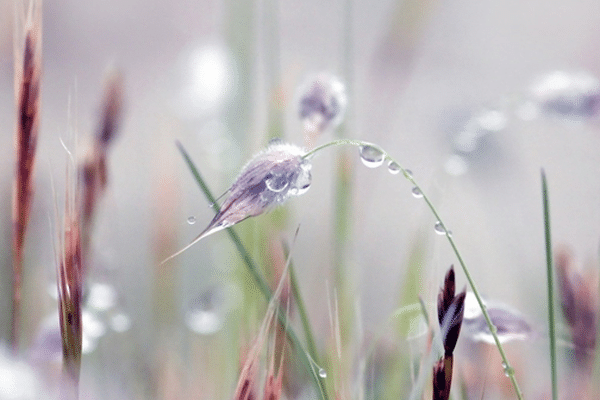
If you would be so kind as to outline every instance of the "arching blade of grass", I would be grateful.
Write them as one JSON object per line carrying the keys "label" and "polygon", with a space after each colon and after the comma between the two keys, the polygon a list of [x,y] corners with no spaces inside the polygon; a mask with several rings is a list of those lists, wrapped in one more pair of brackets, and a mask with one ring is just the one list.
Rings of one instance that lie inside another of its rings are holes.
{"label": "arching blade of grass", "polygon": [[471,288],[481,310],[489,330],[494,339],[495,344],[501,356],[505,372],[511,381],[516,395],[519,400],[523,400],[523,395],[516,379],[514,370],[509,363],[506,354],[497,334],[497,330],[490,317],[468,268],[461,255],[452,236],[443,221],[434,205],[413,177],[411,172],[402,167],[390,154],[375,144],[359,140],[349,139],[337,139],[319,146],[306,153],[303,157],[307,159],[311,158],[318,152],[328,147],[346,145],[354,146],[363,149],[367,149],[381,156],[381,163],[387,160],[395,165],[398,171],[414,186],[414,190],[418,191],[435,218],[440,229],[446,233],[445,235],[459,263]]}
{"label": "arching blade of grass", "polygon": [[[303,324],[308,343],[312,343],[309,347],[309,354],[305,351],[299,339],[288,322],[285,312],[279,310],[278,315],[279,319],[283,326],[287,326],[286,333],[291,343],[301,357],[307,371],[315,383],[318,392],[323,400],[327,400],[328,396],[323,383],[315,370],[314,365],[317,359],[316,349],[314,345],[314,339],[308,325]],[[270,301],[273,295],[267,283],[260,273],[257,266],[234,229],[230,227],[226,230],[253,278],[268,302]],[[177,146],[191,172],[203,193],[209,202],[214,205],[216,213],[219,209],[215,198],[203,179],[195,165],[185,150],[180,142],[176,142]],[[301,304],[297,290],[293,290],[297,304]]]}
{"label": "arching blade of grass", "polygon": [[556,364],[556,342],[555,323],[554,300],[553,270],[552,251],[550,216],[547,181],[543,168],[541,172],[542,188],[543,210],[544,222],[546,255],[547,275],[548,305],[548,316],[549,334],[550,356],[551,379],[552,387],[552,399],[556,400],[558,395],[557,373]]}

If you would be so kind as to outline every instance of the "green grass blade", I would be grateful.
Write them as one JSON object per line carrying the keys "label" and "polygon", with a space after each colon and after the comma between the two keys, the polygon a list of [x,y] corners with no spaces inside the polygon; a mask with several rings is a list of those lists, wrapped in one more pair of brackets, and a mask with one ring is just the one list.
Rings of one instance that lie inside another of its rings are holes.
{"label": "green grass blade", "polygon": [[549,335],[550,357],[551,380],[552,386],[552,399],[555,400],[558,398],[558,388],[557,375],[556,344],[555,321],[554,298],[553,269],[551,234],[550,216],[547,181],[543,168],[541,172],[543,207],[546,255],[547,275],[548,305],[548,317]]}
{"label": "green grass blade", "polygon": [[[309,374],[313,379],[322,400],[327,400],[328,396],[323,382],[315,371],[314,366],[315,363],[305,351],[298,337],[289,324],[285,312],[279,308],[278,317],[282,325],[287,327],[286,333],[293,347],[297,349]],[[268,302],[272,299],[272,293],[267,283],[260,273],[255,263],[249,253],[245,248],[239,236],[232,227],[226,229],[231,239],[242,258],[250,273]],[[176,142],[178,148],[191,172],[203,193],[209,202],[214,205],[216,212],[220,211],[219,210],[216,199],[206,184],[199,171],[180,142]],[[310,338],[312,341],[312,334]],[[312,346],[314,349],[314,342]]]}

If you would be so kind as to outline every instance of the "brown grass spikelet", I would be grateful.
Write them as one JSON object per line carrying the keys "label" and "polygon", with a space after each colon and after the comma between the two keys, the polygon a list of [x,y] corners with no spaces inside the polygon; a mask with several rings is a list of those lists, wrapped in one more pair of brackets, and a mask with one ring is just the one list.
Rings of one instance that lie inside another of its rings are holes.
{"label": "brown grass spikelet", "polygon": [[15,59],[14,76],[16,112],[15,146],[16,158],[16,170],[13,191],[13,205],[12,209],[13,227],[13,303],[11,327],[11,337],[14,351],[18,350],[18,343],[20,316],[23,257],[25,236],[30,214],[33,192],[33,185],[32,181],[40,116],[41,41],[41,3],[31,3],[24,28],[24,38],[21,44],[17,38],[21,35],[15,33]]}
{"label": "brown grass spikelet", "polygon": [[82,161],[80,168],[82,217],[84,237],[86,241],[90,231],[95,208],[108,183],[107,160],[109,144],[115,139],[121,117],[123,104],[123,88],[122,77],[116,73],[112,73],[107,80],[104,91],[104,95],[99,128],[94,139],[90,154]]}
{"label": "brown grass spikelet", "polygon": [[79,225],[76,215],[68,212],[65,221],[63,250],[58,265],[57,278],[59,306],[59,317],[63,351],[64,390],[68,393],[77,393],[77,387],[79,380],[82,350],[82,334],[83,330],[81,306],[83,287],[81,247],[81,239]]}
{"label": "brown grass spikelet", "polygon": [[445,400],[449,399],[452,380],[453,366],[453,353],[459,336],[464,314],[464,302],[466,294],[466,289],[457,295],[455,295],[455,276],[453,266],[451,266],[445,277],[444,284],[438,295],[438,317],[444,350],[444,356],[434,364],[433,371],[433,400]]}

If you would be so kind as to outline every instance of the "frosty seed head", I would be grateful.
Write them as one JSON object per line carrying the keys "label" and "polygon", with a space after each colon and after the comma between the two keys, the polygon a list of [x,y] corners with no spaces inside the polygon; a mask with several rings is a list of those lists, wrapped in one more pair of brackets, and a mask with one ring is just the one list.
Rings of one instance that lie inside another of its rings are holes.
{"label": "frosty seed head", "polygon": [[301,86],[299,90],[299,117],[303,122],[306,130],[310,132],[315,132],[319,133],[336,127],[341,123],[346,108],[347,98],[344,84],[336,77],[328,73],[323,72],[316,75],[309,77]]}
{"label": "frosty seed head", "polygon": [[286,144],[280,141],[272,142],[269,147],[256,155],[248,162],[228,191],[229,195],[221,206],[220,210],[204,231],[189,244],[163,261],[163,263],[177,256],[205,237],[220,230],[230,227],[247,218],[259,215],[283,203],[291,196],[298,196],[304,193],[309,189],[311,182],[311,165],[309,160],[302,157],[307,153],[301,148],[291,144]]}

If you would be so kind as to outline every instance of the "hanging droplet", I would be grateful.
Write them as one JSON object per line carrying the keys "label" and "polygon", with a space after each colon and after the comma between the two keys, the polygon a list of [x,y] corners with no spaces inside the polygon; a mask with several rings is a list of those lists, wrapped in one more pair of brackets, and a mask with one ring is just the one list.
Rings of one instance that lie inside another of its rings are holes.
{"label": "hanging droplet", "polygon": [[189,216],[187,219],[187,223],[190,225],[192,225],[196,223],[196,217],[194,216]]}
{"label": "hanging droplet", "polygon": [[416,187],[413,187],[411,191],[413,196],[416,198],[422,198],[423,196],[423,194],[419,188],[415,186]]}
{"label": "hanging droplet", "polygon": [[435,224],[434,229],[437,234],[442,235],[446,235],[447,233],[447,232],[443,224],[439,221],[438,220]]}
{"label": "hanging droplet", "polygon": [[511,377],[509,376],[514,375],[514,369],[503,362],[502,365],[502,366],[504,370],[504,375],[507,377]]}
{"label": "hanging droplet", "polygon": [[412,171],[408,169],[405,169],[404,172],[404,176],[409,179],[412,179],[413,175]]}
{"label": "hanging droplet", "polygon": [[360,146],[360,156],[362,161],[364,165],[370,168],[376,168],[382,165],[385,158],[383,152],[378,148],[374,146],[368,145]]}
{"label": "hanging droplet", "polygon": [[392,160],[390,160],[388,164],[388,170],[391,174],[395,175],[399,173],[401,169],[400,165],[394,161]]}
{"label": "hanging droplet", "polygon": [[327,372],[324,370],[326,369],[320,368],[318,372],[320,378],[324,378],[323,379],[327,377]]}

